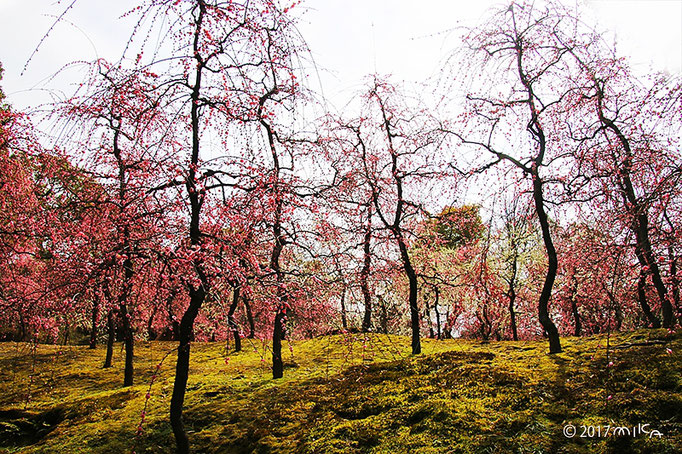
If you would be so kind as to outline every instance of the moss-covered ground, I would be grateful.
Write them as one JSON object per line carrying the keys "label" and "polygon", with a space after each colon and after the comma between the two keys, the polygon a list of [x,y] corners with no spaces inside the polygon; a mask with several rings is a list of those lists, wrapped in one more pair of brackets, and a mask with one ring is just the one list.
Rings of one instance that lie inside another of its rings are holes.
{"label": "moss-covered ground", "polygon": [[[423,340],[423,355],[409,356],[409,339],[375,334],[338,335],[291,343],[285,354],[285,379],[271,380],[267,346],[257,341],[245,341],[244,352],[226,354],[224,345],[197,343],[192,345],[192,364],[185,405],[185,422],[194,452],[237,453],[599,453],[682,453],[682,336],[662,330],[583,338],[564,338],[562,354],[548,355],[546,342],[492,342]],[[90,453],[173,452],[174,442],[167,418],[174,373],[173,342],[139,342],[136,347],[136,385],[122,389],[122,352],[118,345],[113,369],[101,369],[104,347],[93,350],[80,346],[60,346],[0,343],[0,452]],[[570,423],[577,433],[570,439],[563,431]]]}

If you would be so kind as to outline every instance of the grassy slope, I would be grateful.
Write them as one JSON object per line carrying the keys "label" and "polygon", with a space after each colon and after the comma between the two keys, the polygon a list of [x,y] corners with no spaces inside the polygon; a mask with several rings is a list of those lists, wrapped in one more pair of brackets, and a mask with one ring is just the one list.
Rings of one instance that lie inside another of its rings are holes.
{"label": "grassy slope", "polygon": [[[409,357],[408,339],[376,335],[334,336],[293,343],[293,351],[285,356],[285,379],[275,381],[269,379],[269,354],[262,358],[263,344],[246,342],[246,352],[231,355],[226,365],[224,347],[218,344],[194,344],[185,415],[191,442],[196,452],[308,452],[312,453],[489,452],[682,452],[682,384],[681,369],[682,335],[672,336],[661,330],[612,335],[609,345],[628,347],[612,349],[607,358],[606,337],[563,339],[564,353],[547,356],[545,342],[493,343],[424,340],[424,355]],[[153,382],[142,434],[136,435],[152,374],[163,357],[174,348],[171,342],[138,343],[136,354],[136,387],[119,389],[122,378],[122,352],[116,347],[117,360],[114,369],[102,370],[103,348],[92,351],[84,347],[38,346],[34,353],[27,344],[0,343],[0,452],[172,452],[173,440],[167,420],[175,356],[171,353],[164,361],[158,378]],[[661,439],[644,436],[566,439],[561,430],[564,424],[632,426],[643,422],[664,433]],[[631,345],[646,342],[652,345]]]}

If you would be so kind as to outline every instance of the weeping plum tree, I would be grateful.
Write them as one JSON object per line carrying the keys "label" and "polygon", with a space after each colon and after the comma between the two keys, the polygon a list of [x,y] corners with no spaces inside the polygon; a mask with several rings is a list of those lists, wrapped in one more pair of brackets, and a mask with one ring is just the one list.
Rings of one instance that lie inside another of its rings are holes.
{"label": "weeping plum tree", "polygon": [[571,58],[577,68],[573,73],[565,75],[564,83],[572,89],[571,97],[575,102],[572,118],[572,135],[577,144],[576,155],[579,169],[583,171],[591,182],[589,186],[601,212],[608,210],[613,218],[634,236],[633,250],[641,269],[638,294],[641,306],[651,326],[658,327],[661,321],[652,311],[642,290],[648,278],[652,280],[661,310],[664,328],[672,328],[675,323],[671,292],[662,268],[659,263],[667,251],[656,246],[664,241],[660,234],[666,227],[665,210],[677,196],[676,187],[681,180],[678,128],[682,81],[677,78],[659,74],[644,80],[637,78],[629,68],[626,59],[618,58],[614,49],[606,46],[598,31],[583,26],[577,16],[567,15],[565,20],[575,25],[568,35],[564,29],[553,30],[552,36],[558,47]]}
{"label": "weeping plum tree", "polygon": [[[82,209],[94,211],[93,216],[102,216],[102,231],[94,245],[101,259],[96,271],[106,282],[98,284],[113,301],[107,301],[114,307],[120,321],[120,331],[124,340],[125,352],[124,387],[133,385],[134,323],[137,306],[142,304],[139,269],[144,269],[143,262],[148,262],[161,237],[167,233],[162,228],[161,213],[169,214],[169,207],[163,205],[163,198],[151,196],[148,191],[158,180],[159,176],[168,173],[173,149],[169,136],[162,131],[169,131],[169,124],[159,100],[162,95],[156,88],[153,75],[146,71],[127,71],[102,60],[92,63],[90,77],[75,96],[57,106],[53,114],[62,123],[69,148],[88,157],[88,172],[102,184],[103,192],[97,200],[81,201]],[[93,333],[96,327],[95,307],[93,311]],[[134,285],[139,288],[134,296]],[[144,280],[150,277],[148,269]]]}
{"label": "weeping plum tree", "polygon": [[558,266],[558,260],[548,213],[548,197],[561,179],[560,166],[566,145],[560,132],[560,125],[564,115],[564,100],[570,92],[568,88],[555,83],[562,73],[573,70],[564,49],[551,40],[551,30],[563,26],[563,17],[559,10],[537,8],[532,4],[512,2],[509,6],[496,12],[483,26],[473,30],[465,37],[465,49],[470,62],[484,76],[467,96],[467,104],[462,118],[465,126],[460,131],[452,131],[461,144],[479,149],[493,160],[481,164],[475,171],[483,172],[500,163],[510,164],[519,173],[518,183],[521,187],[526,179],[530,180],[536,216],[541,232],[547,258],[547,270],[538,303],[538,318],[549,340],[551,354],[561,352],[559,333],[549,314],[549,304]]}
{"label": "weeping plum tree", "polygon": [[[138,37],[140,41],[136,67],[148,69],[158,75],[157,85],[173,103],[167,105],[176,119],[176,140],[184,153],[177,158],[183,163],[176,176],[154,189],[177,191],[179,204],[186,209],[186,238],[177,254],[188,274],[185,280],[189,301],[181,317],[178,333],[179,342],[175,381],[171,402],[171,423],[179,452],[189,452],[189,441],[184,429],[182,414],[189,369],[190,348],[195,320],[211,288],[211,278],[217,271],[213,265],[220,250],[217,228],[210,215],[217,198],[213,193],[218,190],[226,200],[225,192],[239,191],[238,179],[244,172],[248,173],[252,168],[245,164],[245,152],[253,133],[249,125],[254,122],[266,128],[276,114],[269,104],[273,100],[294,98],[298,86],[292,61],[303,46],[292,21],[278,5],[270,1],[226,2],[211,0],[178,1],[172,0],[152,0],[143,3],[138,11],[140,16],[136,30],[127,52],[133,53]],[[158,49],[147,49],[147,37],[157,34],[166,38]],[[231,267],[233,273],[239,273],[239,266]],[[145,60],[145,49],[150,56]]]}
{"label": "weeping plum tree", "polygon": [[[357,146],[353,150],[370,191],[369,201],[374,205],[373,211],[383,227],[388,233],[398,250],[400,264],[408,283],[408,303],[412,336],[411,345],[413,354],[421,354],[420,327],[420,314],[418,302],[418,279],[409,250],[417,217],[425,213],[423,205],[427,199],[425,180],[436,179],[442,174],[438,152],[440,135],[426,110],[410,109],[399,91],[386,81],[374,76],[364,96],[366,116],[362,118],[356,126]],[[368,237],[371,233],[371,210],[367,208],[368,223],[363,248],[367,260]]]}
{"label": "weeping plum tree", "polygon": [[[366,120],[346,121],[340,118],[328,118],[329,132],[324,150],[330,165],[334,170],[335,177],[332,185],[333,191],[327,194],[332,219],[341,219],[343,226],[333,226],[337,232],[345,231],[357,246],[353,248],[361,251],[357,260],[359,269],[355,274],[359,285],[362,298],[363,312],[361,326],[363,332],[372,331],[373,306],[370,281],[372,272],[374,232],[373,224],[375,197],[369,180],[374,174],[365,172],[358,172],[357,168],[363,168],[367,153],[366,132],[363,126]],[[345,330],[347,324],[345,310],[343,306],[343,325]]]}

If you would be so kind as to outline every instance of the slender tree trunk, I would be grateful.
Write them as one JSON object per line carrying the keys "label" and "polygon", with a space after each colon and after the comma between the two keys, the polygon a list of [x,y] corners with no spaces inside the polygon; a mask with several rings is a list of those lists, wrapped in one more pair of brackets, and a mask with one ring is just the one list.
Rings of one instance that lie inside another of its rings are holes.
{"label": "slender tree trunk", "polygon": [[550,346],[550,353],[552,354],[561,352],[560,340],[558,330],[549,315],[548,306],[558,267],[558,260],[556,250],[553,243],[550,231],[549,221],[544,206],[543,182],[537,173],[537,165],[532,175],[533,181],[533,192],[537,216],[540,224],[545,248],[548,258],[548,267],[545,280],[538,304],[538,313],[540,322],[547,334]]}
{"label": "slender tree trunk", "polygon": [[200,285],[198,288],[190,287],[190,303],[188,308],[181,320],[179,328],[179,341],[176,368],[176,372],[170,408],[170,420],[173,432],[176,440],[177,452],[182,454],[189,453],[189,440],[184,429],[184,423],[182,417],[186,388],[188,380],[190,359],[190,348],[193,337],[193,331],[194,321],[205,298],[206,293],[204,287]]}
{"label": "slender tree trunk", "polygon": [[345,304],[346,293],[346,289],[345,282],[342,291],[340,305],[341,305],[342,327],[345,330],[349,329],[348,328],[347,317],[347,312]]}
{"label": "slender tree trunk", "polygon": [[518,252],[516,240],[512,239],[512,247],[514,250],[514,254],[512,258],[512,274],[508,282],[508,288],[507,292],[509,313],[510,313],[510,322],[512,333],[512,338],[514,341],[518,341],[518,333],[515,308],[515,301],[517,297],[517,293],[515,289],[517,273],[518,273]]}
{"label": "slender tree trunk", "polygon": [[112,366],[113,354],[114,341],[115,341],[116,330],[114,314],[114,310],[109,310],[107,314],[107,339],[106,354],[105,361],[103,367],[108,368]]}
{"label": "slender tree trunk", "polygon": [[[527,97],[526,103],[529,109],[530,120],[526,128],[537,145],[537,153],[532,161],[530,169],[517,161],[515,165],[522,168],[526,174],[531,175],[533,187],[533,196],[537,217],[540,224],[546,253],[548,258],[548,268],[540,297],[538,303],[538,315],[539,321],[548,337],[550,354],[562,352],[558,330],[549,315],[548,307],[558,267],[558,260],[556,250],[551,235],[549,221],[545,209],[543,182],[539,174],[540,167],[542,166],[546,150],[546,138],[542,123],[539,117],[541,110],[536,105],[536,95],[534,91],[534,78],[529,78],[523,67],[524,49],[523,39],[515,39],[516,53],[516,64],[519,78],[526,91]],[[514,21],[515,33],[519,34]],[[514,11],[510,9],[513,18]]]}
{"label": "slender tree trunk", "polygon": [[153,325],[154,319],[158,310],[158,306],[155,306],[152,311],[147,321],[146,331],[147,333],[147,337],[149,341],[155,340],[157,336],[155,332],[154,333]]}
{"label": "slender tree trunk", "polygon": [[412,354],[416,355],[421,353],[420,331],[420,319],[418,305],[418,284],[417,275],[411,264],[407,247],[402,236],[401,232],[397,232],[398,242],[399,247],[404,269],[409,281],[409,295],[408,299],[410,311],[410,316],[412,337],[411,342],[412,350]]}
{"label": "slender tree trunk", "polygon": [[582,333],[582,328],[580,315],[578,309],[577,301],[578,281],[574,274],[571,274],[571,280],[572,282],[570,299],[572,315],[574,319],[574,336],[579,337]]}
{"label": "slender tree trunk", "polygon": [[633,154],[629,140],[615,123],[604,115],[603,98],[603,92],[600,88],[597,92],[598,114],[601,123],[617,137],[624,151],[624,159],[618,173],[625,206],[632,218],[631,228],[636,236],[636,254],[642,267],[647,266],[660,301],[664,328],[673,328],[675,321],[672,305],[668,298],[666,286],[663,282],[659,266],[653,252],[649,235],[649,218],[646,206],[638,199],[631,177],[632,158]]}
{"label": "slender tree trunk", "polygon": [[121,320],[121,326],[124,338],[125,355],[124,378],[124,387],[133,386],[134,364],[134,335],[132,327],[132,314],[129,309],[127,303],[133,276],[132,261],[128,255],[124,262],[124,288],[119,298],[119,312]]}
{"label": "slender tree trunk", "polygon": [[371,264],[371,222],[372,214],[371,205],[368,205],[367,210],[367,225],[363,242],[363,267],[360,274],[360,283],[363,296],[364,306],[364,315],[362,325],[362,331],[367,332],[371,330],[372,326],[371,320],[372,316],[372,306],[371,295],[368,282]]}
{"label": "slender tree trunk", "polygon": [[255,324],[249,298],[245,294],[242,299],[245,307],[247,317],[247,321],[249,325],[249,333],[246,338],[253,339],[255,336]]}
{"label": "slender tree trunk", "polygon": [[382,299],[384,298],[379,297],[379,300],[381,304],[381,310],[382,310],[380,319],[381,327],[383,334],[388,334],[389,330],[388,329],[388,313],[387,306],[385,300]]}
{"label": "slender tree trunk", "polygon": [[674,304],[674,309],[679,313],[681,309],[680,302],[680,284],[679,279],[677,275],[677,260],[674,253],[672,247],[669,247],[668,250],[670,265],[669,266],[671,282],[673,300]]}
{"label": "slender tree trunk", "polygon": [[[21,342],[25,342],[27,338],[27,327],[24,315],[22,310],[18,311],[20,329],[19,340]],[[16,334],[14,334],[13,337],[16,338]]]}
{"label": "slender tree trunk", "polygon": [[[182,416],[189,371],[190,355],[190,345],[193,335],[194,321],[209,291],[209,280],[204,269],[204,264],[201,258],[193,258],[193,268],[200,283],[198,287],[189,285],[189,305],[182,317],[178,331],[179,342],[176,369],[176,373],[170,407],[170,420],[176,443],[177,453],[182,454],[189,454],[189,441],[185,431]],[[197,6],[196,17],[194,21],[193,52],[196,63],[196,67],[194,71],[194,83],[192,87],[190,112],[191,116],[192,149],[186,184],[190,208],[189,240],[192,247],[201,250],[202,238],[200,224],[201,212],[204,201],[203,192],[198,189],[197,173],[200,160],[200,104],[203,70],[207,66],[200,49],[200,38],[204,31],[203,24],[206,7],[204,0],[197,0]]]}
{"label": "slender tree trunk", "polygon": [[234,318],[234,314],[240,299],[240,288],[238,285],[233,288],[233,299],[228,311],[228,328],[233,334],[234,341],[235,345],[235,352],[240,352],[242,348],[241,343],[241,335],[238,328]]}
{"label": "slender tree trunk", "polygon": [[512,338],[514,341],[518,341],[518,336],[516,316],[515,307],[516,292],[511,293],[513,294],[509,294],[509,303],[510,321],[512,333]]}
{"label": "slender tree trunk", "polygon": [[438,306],[439,302],[439,289],[436,285],[434,288],[435,293],[434,308],[436,320],[437,333],[437,337],[440,341],[442,338],[441,325],[441,321],[440,314]]}
{"label": "slender tree trunk", "polygon": [[[132,386],[134,370],[133,360],[134,354],[134,338],[132,326],[132,311],[129,307],[129,298],[132,288],[133,269],[131,233],[129,225],[126,221],[123,226],[119,226],[120,243],[121,251],[125,258],[123,262],[124,273],[121,291],[118,297],[119,313],[125,348],[124,387]],[[122,120],[121,116],[113,114],[118,123],[114,128],[113,143],[113,152],[117,162],[118,170],[118,194],[119,214],[122,220],[125,216],[129,197],[128,193],[127,166],[123,159],[119,143],[121,132],[120,128]]]}
{"label": "slender tree trunk", "polygon": [[578,309],[577,303],[575,298],[571,298],[571,309],[574,320],[574,336],[579,337],[582,333],[582,328],[580,315]]}
{"label": "slender tree trunk", "polygon": [[284,205],[281,183],[281,169],[276,144],[275,134],[263,113],[265,103],[279,89],[275,86],[259,99],[258,119],[261,125],[265,128],[269,147],[273,161],[274,179],[272,194],[275,203],[274,210],[274,220],[272,228],[274,240],[270,261],[270,268],[274,271],[276,278],[278,303],[274,321],[272,354],[273,364],[273,379],[282,378],[283,374],[283,367],[281,347],[286,334],[285,323],[287,312],[287,296],[283,287],[284,279],[280,264],[280,257],[285,245],[285,240],[282,228],[282,217]]}
{"label": "slender tree trunk", "polygon": [[637,239],[638,244],[641,244],[640,248],[648,266],[650,274],[660,301],[664,328],[672,328],[675,322],[671,303],[668,298],[667,290],[661,276],[661,272],[657,262],[651,250],[651,246],[648,236],[648,220],[646,216],[640,215],[638,220]]}
{"label": "slender tree trunk", "polygon": [[[378,201],[377,188],[372,183],[372,200],[377,214],[384,224],[391,232],[397,243],[400,253],[402,264],[409,283],[409,292],[408,301],[410,312],[410,321],[412,336],[411,343],[413,355],[421,354],[420,329],[420,317],[418,305],[418,284],[417,275],[411,263],[407,247],[401,227],[403,220],[406,202],[403,196],[403,176],[399,170],[398,160],[399,156],[394,145],[393,139],[398,136],[393,133],[393,126],[383,101],[375,91],[376,98],[381,109],[383,122],[388,148],[391,158],[391,174],[395,185],[396,195],[396,202],[392,222],[388,221],[382,213]],[[363,159],[366,163],[366,157],[363,153]]]}
{"label": "slender tree trunk", "polygon": [[451,322],[450,312],[448,308],[446,311],[445,323],[443,329],[443,338],[446,339],[451,339],[452,337],[452,330],[454,323],[455,322]]}
{"label": "slender tree trunk", "polygon": [[425,316],[427,321],[429,332],[429,338],[435,338],[435,334],[431,320],[431,312],[430,314],[431,309],[425,296],[424,295]]}
{"label": "slender tree trunk", "polygon": [[89,349],[95,349],[97,344],[97,343],[99,316],[100,298],[97,293],[94,297],[92,310],[91,323],[91,327],[89,345]]}
{"label": "slender tree trunk", "polygon": [[607,294],[609,298],[610,303],[614,310],[616,322],[616,331],[620,331],[622,326],[623,318],[622,310],[619,303],[616,299],[612,291],[608,289],[606,285],[602,283],[602,287]]}
{"label": "slender tree trunk", "polygon": [[623,320],[623,316],[621,306],[614,299],[613,305],[616,324],[615,329],[616,331],[620,331],[622,327]]}

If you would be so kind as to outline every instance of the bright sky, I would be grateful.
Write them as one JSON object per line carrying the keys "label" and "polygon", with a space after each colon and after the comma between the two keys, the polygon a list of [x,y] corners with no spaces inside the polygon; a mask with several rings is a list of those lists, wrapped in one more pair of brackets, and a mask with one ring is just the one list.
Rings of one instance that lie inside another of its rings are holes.
{"label": "bright sky", "polygon": [[[457,26],[474,25],[482,19],[490,6],[499,3],[489,0],[419,0],[306,0],[298,12],[304,12],[299,28],[310,47],[320,71],[325,95],[341,106],[360,88],[364,76],[371,73],[392,74],[394,81],[421,81],[437,72],[439,64],[454,46]],[[76,83],[77,72],[50,82],[49,77],[72,60],[91,60],[99,56],[115,60],[120,54],[132,24],[130,19],[116,19],[135,1],[79,0],[67,16],[68,21],[58,25],[33,59],[24,75],[20,74],[27,60],[50,26],[71,0],[0,0],[0,61],[6,69],[2,85],[11,102],[19,109],[51,100],[44,87],[56,87],[67,92],[71,90],[67,82]],[[615,31],[621,53],[631,55],[639,68],[682,72],[682,0],[585,0],[588,8],[603,27]]]}

